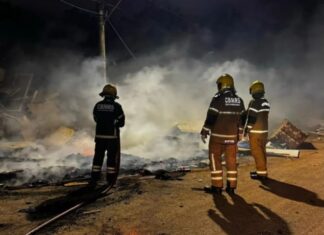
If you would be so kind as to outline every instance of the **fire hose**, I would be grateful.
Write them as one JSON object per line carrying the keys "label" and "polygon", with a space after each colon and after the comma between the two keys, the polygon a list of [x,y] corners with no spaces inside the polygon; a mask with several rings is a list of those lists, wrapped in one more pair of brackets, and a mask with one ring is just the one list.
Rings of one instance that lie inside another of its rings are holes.
{"label": "fire hose", "polygon": [[81,202],[70,208],[64,211],[48,220],[39,225],[24,235],[31,235],[36,233],[48,225],[61,218],[71,212],[79,208],[96,200],[101,197],[106,196],[112,193],[113,192],[109,193],[109,191],[112,189],[113,185],[105,185],[107,186],[103,186],[99,191],[94,193],[94,195],[90,198]]}

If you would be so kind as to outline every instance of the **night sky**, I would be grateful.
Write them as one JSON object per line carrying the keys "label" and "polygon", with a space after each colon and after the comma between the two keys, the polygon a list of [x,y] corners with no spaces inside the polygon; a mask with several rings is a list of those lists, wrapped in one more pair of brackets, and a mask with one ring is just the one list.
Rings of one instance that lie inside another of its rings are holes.
{"label": "night sky", "polygon": [[[271,57],[266,59],[264,55],[274,54],[274,42],[276,38],[288,33],[298,40],[298,48],[281,46],[279,50],[283,50],[287,55],[292,51],[308,49],[306,33],[317,14],[318,9],[322,7],[319,0],[286,0],[280,1],[258,0],[241,1],[237,0],[207,1],[190,1],[186,0],[168,1],[136,0],[137,1],[124,0],[112,16],[111,21],[131,49],[137,56],[149,53],[172,42],[189,38],[193,44],[191,53],[196,56],[215,49],[230,47],[234,48],[226,54],[227,59],[234,57],[244,57],[253,60],[262,60],[266,63]],[[73,8],[57,0],[44,1],[40,0],[27,1],[23,0],[0,0],[0,48],[2,52],[0,59],[0,64],[7,64],[21,55],[31,56],[45,48],[56,48],[72,50],[87,56],[94,56],[98,54],[98,39],[97,16]],[[120,42],[115,33],[107,23],[107,43],[109,52],[118,62],[132,58]],[[78,1],[70,0],[73,4],[95,11],[96,7],[95,1],[87,0]],[[110,5],[116,5],[116,1],[107,1],[107,10],[111,9]]]}

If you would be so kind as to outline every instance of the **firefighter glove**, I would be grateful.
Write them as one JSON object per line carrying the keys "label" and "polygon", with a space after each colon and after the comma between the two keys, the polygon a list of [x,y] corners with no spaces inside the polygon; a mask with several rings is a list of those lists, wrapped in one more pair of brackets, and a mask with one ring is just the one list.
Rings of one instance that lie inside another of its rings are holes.
{"label": "firefighter glove", "polygon": [[209,130],[207,130],[203,128],[200,133],[201,134],[201,138],[204,144],[205,142],[206,144],[206,139],[209,134]]}

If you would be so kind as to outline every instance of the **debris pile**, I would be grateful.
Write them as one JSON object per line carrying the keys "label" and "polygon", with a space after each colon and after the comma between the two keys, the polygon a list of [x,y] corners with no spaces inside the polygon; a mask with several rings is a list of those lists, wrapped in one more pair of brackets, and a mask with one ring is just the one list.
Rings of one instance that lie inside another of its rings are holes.
{"label": "debris pile", "polygon": [[299,147],[306,140],[307,136],[307,135],[295,126],[289,121],[288,120],[284,120],[280,126],[273,133],[270,137],[269,140],[270,141],[272,146],[284,149],[295,149]]}
{"label": "debris pile", "polygon": [[[307,138],[309,136],[299,129],[289,121],[285,119],[282,123],[273,133],[270,137],[268,142],[266,148],[267,155],[273,156],[294,157],[299,157],[300,149],[316,149],[313,144],[305,141]],[[250,148],[249,141],[239,141],[238,146],[240,156],[250,155]]]}
{"label": "debris pile", "polygon": [[[8,187],[12,186],[19,187],[38,187],[50,185],[63,185],[71,181],[89,180],[92,161],[92,157],[87,157],[79,153],[77,154],[71,154],[67,156],[62,156],[51,163],[52,165],[45,164],[47,155],[36,159],[30,158],[23,158],[9,156],[11,157],[0,156],[0,164],[5,164],[10,166],[11,171],[4,171],[0,172],[0,184],[6,185]],[[180,160],[173,158],[171,158],[159,161],[151,161],[151,160],[127,154],[122,154],[121,159],[120,175],[155,175],[159,179],[174,178],[169,176],[173,174],[170,172],[187,172],[194,168],[205,166],[204,162],[207,158],[208,155],[201,151],[201,156],[197,156],[186,160]],[[164,172],[162,177],[161,174],[162,170]],[[103,172],[104,172],[105,165],[104,163]]]}
{"label": "debris pile", "polygon": [[309,131],[309,133],[315,135],[319,137],[324,137],[324,125],[321,124],[317,126],[314,128],[314,131]]}

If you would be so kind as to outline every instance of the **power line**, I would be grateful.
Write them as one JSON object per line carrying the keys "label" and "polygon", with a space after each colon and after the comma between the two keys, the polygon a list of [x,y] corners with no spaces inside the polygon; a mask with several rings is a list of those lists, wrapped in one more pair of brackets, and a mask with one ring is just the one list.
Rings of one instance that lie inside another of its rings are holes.
{"label": "power line", "polygon": [[112,9],[108,15],[106,19],[109,18],[110,18],[114,11],[115,11],[122,1],[123,0],[119,0],[119,1]]}
{"label": "power line", "polygon": [[97,12],[87,9],[81,7],[76,5],[64,0],[60,0],[60,2],[65,3],[65,4],[78,9],[85,12],[92,14],[99,15]]}
{"label": "power line", "polygon": [[124,40],[123,39],[119,32],[118,31],[114,26],[111,21],[110,18],[114,12],[118,7],[122,1],[123,0],[119,0],[118,2],[112,9],[108,15],[106,15],[106,17],[105,21],[107,21],[119,39],[130,55],[135,59],[136,59],[136,56],[135,55]]}
{"label": "power line", "polygon": [[[113,7],[110,12],[111,13],[106,12],[105,17],[105,22],[107,21],[119,39],[130,55],[135,59],[136,57],[135,55],[124,40],[118,31],[115,27],[110,20],[110,18],[114,12],[118,7],[121,4],[122,0],[119,0]],[[61,0],[59,1],[70,6],[76,8],[80,10],[88,13],[93,14],[100,16],[100,13],[87,9],[81,7],[64,0]],[[98,1],[92,0],[91,1],[99,3]],[[106,4],[104,1],[102,3]]]}
{"label": "power line", "polygon": [[[114,7],[114,5],[109,3],[103,3],[107,6]],[[100,3],[102,1],[98,0],[89,0],[96,3]]]}
{"label": "power line", "polygon": [[107,20],[109,24],[119,39],[127,50],[131,56],[135,59],[136,59],[136,57],[134,53],[132,51],[128,46],[126,42],[124,41],[122,37],[112,23],[108,17]]}

